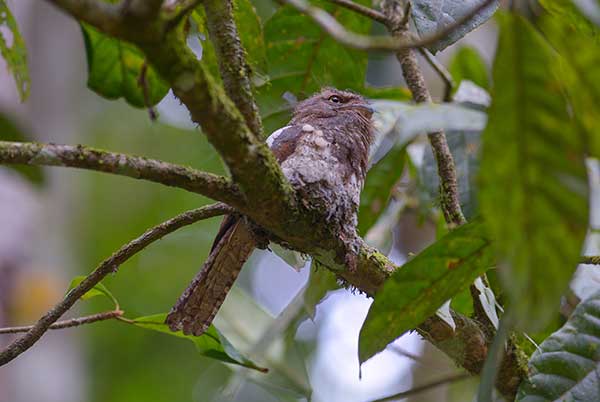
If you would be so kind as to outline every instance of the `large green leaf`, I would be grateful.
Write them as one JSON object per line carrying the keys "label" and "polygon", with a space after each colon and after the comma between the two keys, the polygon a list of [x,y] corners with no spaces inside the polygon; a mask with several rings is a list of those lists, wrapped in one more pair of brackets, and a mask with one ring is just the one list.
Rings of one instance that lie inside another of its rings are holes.
{"label": "large green leaf", "polygon": [[163,333],[180,338],[186,339],[194,343],[198,352],[202,355],[211,358],[227,363],[235,364],[254,369],[266,373],[267,369],[258,366],[247,358],[243,357],[223,335],[212,325],[209,328],[203,335],[198,337],[185,335],[180,331],[175,332],[171,331],[165,323],[166,313],[135,318],[132,323],[139,327]]}
{"label": "large green leaf", "polygon": [[87,84],[90,89],[102,96],[109,99],[123,98],[131,105],[138,108],[154,106],[167,94],[169,87],[159,76],[151,66],[146,64],[145,58],[139,49],[133,45],[106,35],[87,25],[82,24],[82,28],[85,44],[88,68],[88,79]]}
{"label": "large green leaf", "polygon": [[[588,21],[575,7],[569,0],[554,1],[542,0],[542,4],[548,12],[542,20],[541,25],[546,36],[563,57],[561,61],[561,75],[566,83],[566,90],[570,93],[570,97],[576,118],[587,135],[589,152],[596,157],[600,157],[600,126],[598,122],[600,118],[600,110],[597,106],[600,102],[600,58],[600,29]],[[578,43],[575,48],[572,43]]]}
{"label": "large green leaf", "polygon": [[[329,85],[342,89],[351,89],[360,91],[364,86],[368,54],[345,48],[320,29],[311,19],[290,6],[283,6],[266,22],[264,30],[267,47],[267,57],[269,82],[260,88],[257,98],[261,109],[266,132],[271,132],[287,123],[290,117],[290,105],[282,98],[287,92],[297,99],[301,99],[317,91],[323,86]],[[371,26],[370,20],[348,10],[335,6],[328,2],[320,0],[313,3],[333,13],[338,21],[354,32],[367,34]],[[370,1],[362,0],[358,2],[367,5]]]}
{"label": "large green leaf", "polygon": [[493,253],[485,225],[481,221],[476,220],[459,228],[445,236],[426,249],[395,272],[385,283],[382,288],[376,295],[360,333],[359,344],[359,362],[363,362],[384,349],[386,345],[423,322],[427,318],[432,315],[449,299],[471,283],[493,265]]}
{"label": "large green leaf", "polygon": [[489,89],[489,74],[487,66],[476,49],[468,46],[462,46],[450,60],[449,70],[458,88],[458,86],[462,80],[469,80],[485,90]]}
{"label": "large green leaf", "polygon": [[565,325],[542,343],[539,348],[532,356],[529,362],[530,377],[521,384],[516,398],[516,402],[536,402],[559,401],[586,402],[600,400],[600,291],[598,291],[579,304]]}
{"label": "large green leaf", "polygon": [[12,72],[21,101],[25,101],[29,95],[30,89],[30,81],[27,62],[27,53],[24,41],[18,28],[17,24],[8,7],[5,0],[0,0],[0,53],[6,62],[8,70]]}
{"label": "large green leaf", "polygon": [[499,258],[499,269],[519,325],[523,329],[533,330],[543,328],[558,308],[560,296],[566,289],[577,264],[588,221],[587,184],[582,139],[569,115],[569,111],[558,76],[551,67],[561,63],[556,54],[539,34],[522,17],[505,14],[499,19],[501,31],[493,75],[495,84],[489,124],[484,133],[480,193],[481,208],[491,228]]}
{"label": "large green leaf", "polygon": [[394,186],[399,180],[403,172],[406,156],[406,146],[395,146],[387,155],[373,166],[369,171],[366,178],[365,185],[361,194],[360,205],[358,217],[358,229],[361,234],[366,234],[370,227],[376,222],[378,218],[385,209],[391,196]]}

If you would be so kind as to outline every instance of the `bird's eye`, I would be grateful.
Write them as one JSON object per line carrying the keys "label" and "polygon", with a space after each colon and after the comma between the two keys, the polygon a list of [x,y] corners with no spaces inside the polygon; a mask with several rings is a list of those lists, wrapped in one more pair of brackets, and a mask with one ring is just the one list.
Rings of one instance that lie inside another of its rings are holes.
{"label": "bird's eye", "polygon": [[329,97],[329,100],[334,103],[342,103],[342,100],[339,96],[335,95],[334,95]]}

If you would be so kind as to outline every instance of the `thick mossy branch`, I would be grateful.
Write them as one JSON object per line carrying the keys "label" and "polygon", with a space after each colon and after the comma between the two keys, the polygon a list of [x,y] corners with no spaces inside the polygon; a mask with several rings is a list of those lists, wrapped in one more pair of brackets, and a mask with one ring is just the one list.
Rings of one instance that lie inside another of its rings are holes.
{"label": "thick mossy branch", "polygon": [[233,4],[231,0],[205,0],[203,3],[205,10],[210,39],[214,45],[218,60],[221,75],[227,95],[232,99],[244,117],[247,125],[259,140],[262,136],[262,125],[258,107],[254,97],[250,78],[251,70],[246,59],[246,54],[239,36],[233,14]]}
{"label": "thick mossy branch", "polygon": [[49,144],[10,142],[0,141],[0,164],[23,164],[45,166],[58,166],[78,168],[116,174],[159,183],[197,193],[222,202],[242,210],[245,204],[243,197],[235,185],[228,179],[224,177],[200,171],[187,167],[158,160],[104,151],[80,145],[74,146]]}

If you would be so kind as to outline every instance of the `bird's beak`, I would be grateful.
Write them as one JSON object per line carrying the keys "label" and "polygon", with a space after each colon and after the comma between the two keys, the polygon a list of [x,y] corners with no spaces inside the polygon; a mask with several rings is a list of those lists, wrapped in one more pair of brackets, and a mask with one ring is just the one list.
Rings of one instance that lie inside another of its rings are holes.
{"label": "bird's beak", "polygon": [[375,111],[370,105],[366,104],[353,104],[349,105],[346,105],[338,107],[338,109],[353,109],[363,111],[369,114],[369,116],[373,114]]}

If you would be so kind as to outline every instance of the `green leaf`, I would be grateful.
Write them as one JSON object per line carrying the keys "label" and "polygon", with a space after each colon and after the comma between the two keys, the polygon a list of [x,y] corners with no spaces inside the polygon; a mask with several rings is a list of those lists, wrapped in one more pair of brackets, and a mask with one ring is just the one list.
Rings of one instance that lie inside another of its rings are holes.
{"label": "green leaf", "polygon": [[[349,49],[339,44],[317,26],[311,18],[299,12],[291,6],[283,6],[265,23],[264,32],[267,45],[268,83],[259,88],[257,98],[261,110],[266,134],[285,125],[290,120],[291,106],[283,97],[286,92],[301,100],[327,85],[345,89],[351,89],[360,92],[364,86],[368,57],[367,53]],[[337,20],[347,28],[358,33],[369,34],[371,21],[353,12],[321,0],[313,3],[333,13]],[[358,2],[365,5],[371,2],[362,0]]]}
{"label": "green leaf", "polygon": [[250,0],[235,0],[234,16],[236,24],[242,44],[247,54],[247,60],[253,69],[263,73],[266,69],[266,49],[262,24],[260,19],[257,14],[254,6]]}
{"label": "green leaf", "polygon": [[[87,300],[97,296],[105,296],[115,304],[117,307],[119,304],[117,300],[114,296],[102,283],[98,283],[90,290],[81,297],[82,300]],[[67,291],[67,294],[72,291],[72,289],[79,285],[79,284],[87,277],[83,275],[74,277],[71,282]]]}
{"label": "green leaf", "polygon": [[[413,0],[411,9],[413,22],[419,35],[425,37],[435,34],[443,27],[454,24],[469,13],[476,7],[486,0],[472,0],[452,1],[438,0],[434,1],[428,0]],[[499,1],[492,1],[489,5],[485,7],[466,22],[438,41],[428,46],[428,49],[434,52],[442,50],[451,45],[476,28],[490,19],[499,6]]]}
{"label": "green leaf", "polygon": [[359,344],[359,362],[363,362],[382,350],[391,342],[409,330],[414,328],[436,312],[445,302],[471,283],[493,265],[493,254],[485,225],[478,219],[455,230],[433,244],[393,273],[376,295],[360,333]]}
{"label": "green leaf", "polygon": [[311,268],[309,279],[305,288],[303,296],[304,300],[304,308],[307,314],[314,320],[317,305],[326,297],[329,292],[340,288],[334,273],[322,266],[316,261],[316,260],[312,260]]}
{"label": "green leaf", "polygon": [[[234,8],[234,17],[241,42],[246,52],[248,62],[252,68],[253,78],[257,81],[266,69],[266,49],[264,41],[263,27],[254,7],[250,0],[236,0]],[[195,26],[192,33],[198,36],[202,49],[202,63],[206,65],[213,76],[220,81],[220,75],[217,58],[213,44],[209,39],[208,29],[206,25],[206,17],[203,7],[198,7],[191,13],[191,19]]]}
{"label": "green leaf", "polygon": [[532,356],[529,362],[530,377],[520,385],[516,398],[516,402],[575,401],[600,401],[600,290],[579,304],[565,325],[542,343],[539,349]]}
{"label": "green leaf", "polygon": [[227,363],[231,363],[264,372],[268,372],[268,369],[260,367],[240,354],[226,338],[212,325],[209,328],[203,335],[198,337],[185,335],[180,331],[175,332],[171,331],[165,323],[167,313],[163,313],[144,317],[140,317],[133,320],[133,324],[141,328],[155,331],[167,334],[172,336],[189,340],[195,345],[197,350],[201,355]]}
{"label": "green leaf", "polygon": [[489,90],[489,72],[487,66],[476,49],[468,46],[463,46],[454,54],[450,62],[449,70],[458,87],[461,81],[466,80],[471,81],[480,87]]}
{"label": "green leaf", "polygon": [[[560,64],[560,74],[565,82],[565,89],[569,92],[575,118],[580,122],[581,128],[587,137],[587,145],[592,156],[600,157],[600,127],[597,123],[600,119],[600,110],[597,106],[600,102],[600,71],[598,67],[600,63],[600,53],[598,49],[600,45],[600,29],[588,21],[571,2],[566,0],[556,1],[547,1],[543,0],[542,3],[548,12],[540,22],[544,33],[553,46],[563,57]],[[579,45],[574,48],[573,43],[577,43]]]}
{"label": "green leaf", "polygon": [[577,264],[588,222],[587,185],[582,139],[569,115],[569,110],[558,75],[549,67],[560,65],[557,55],[537,32],[521,17],[504,14],[499,20],[501,30],[498,51],[494,65],[493,82],[497,84],[494,89],[489,123],[483,135],[480,189],[481,208],[494,238],[499,260],[499,272],[516,317],[517,326],[524,330],[543,329],[558,308],[560,296],[566,289]]}
{"label": "green leaf", "polygon": [[[141,51],[133,45],[106,35],[87,25],[81,24],[85,44],[88,68],[88,79],[87,84],[89,88],[101,96],[110,99],[124,98],[130,105],[139,108],[155,106],[167,94],[169,87],[159,76],[152,66],[146,64],[145,58]],[[145,68],[145,75],[146,95],[141,80]]]}
{"label": "green leaf", "polygon": [[366,234],[369,228],[376,222],[378,218],[385,209],[390,198],[394,187],[402,175],[406,158],[406,146],[397,146],[369,170],[361,196],[358,218],[358,229],[360,233]]}
{"label": "green leaf", "polygon": [[5,0],[0,0],[0,53],[6,62],[8,70],[13,75],[20,98],[22,102],[26,100],[29,95],[30,89],[30,81],[27,60],[27,52],[24,41],[19,30],[16,22],[7,5]]}
{"label": "green leaf", "polygon": [[[10,120],[1,114],[0,115],[0,140],[5,141],[16,141],[20,142],[27,141],[26,137],[20,129]],[[44,180],[44,176],[43,169],[39,166],[15,165],[6,165],[7,168],[10,168],[18,172],[28,179],[31,183],[38,185],[43,184]]]}

